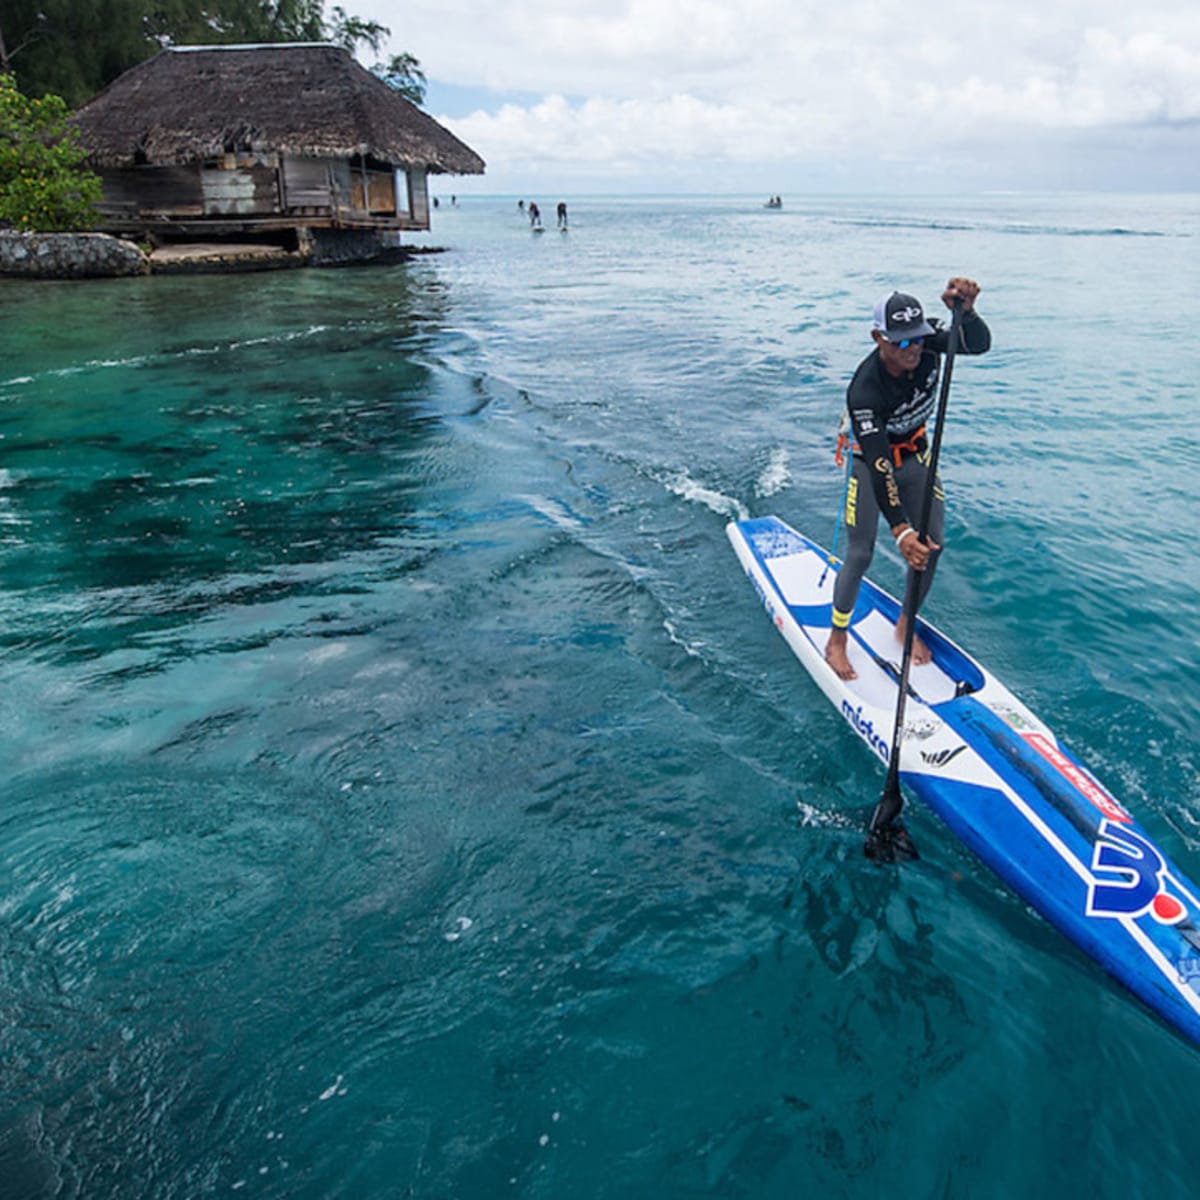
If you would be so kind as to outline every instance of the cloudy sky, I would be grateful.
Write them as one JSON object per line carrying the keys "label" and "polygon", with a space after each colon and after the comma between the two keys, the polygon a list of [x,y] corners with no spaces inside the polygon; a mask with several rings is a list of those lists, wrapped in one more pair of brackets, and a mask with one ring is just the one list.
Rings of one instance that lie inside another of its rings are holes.
{"label": "cloudy sky", "polygon": [[956,192],[997,189],[1200,190],[1200,5],[1193,0],[983,0],[975,4],[909,4],[886,0],[343,0],[349,12],[386,23],[393,33],[384,53],[413,52],[429,78],[426,108],[486,158],[489,172],[480,180],[460,180],[460,192],[522,193],[535,186],[565,192]]}

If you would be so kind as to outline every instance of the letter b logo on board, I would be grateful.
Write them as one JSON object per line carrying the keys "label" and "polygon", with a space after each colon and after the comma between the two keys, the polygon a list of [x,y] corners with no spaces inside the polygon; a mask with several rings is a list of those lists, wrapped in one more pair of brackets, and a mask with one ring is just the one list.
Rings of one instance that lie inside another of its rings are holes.
{"label": "letter b logo on board", "polygon": [[1160,923],[1173,924],[1187,915],[1186,907],[1165,889],[1166,863],[1157,848],[1145,838],[1128,827],[1103,819],[1100,824],[1091,864],[1094,877],[1089,884],[1087,915],[1105,917],[1140,917],[1149,910]]}

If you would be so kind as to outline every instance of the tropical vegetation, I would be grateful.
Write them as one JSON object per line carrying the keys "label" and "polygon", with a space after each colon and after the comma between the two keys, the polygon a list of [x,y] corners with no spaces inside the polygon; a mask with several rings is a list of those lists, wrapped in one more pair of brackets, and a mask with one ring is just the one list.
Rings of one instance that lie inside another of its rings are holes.
{"label": "tropical vegetation", "polygon": [[19,91],[11,75],[0,73],[0,224],[24,231],[65,231],[90,228],[95,220],[95,205],[100,197],[100,179],[84,167],[85,153],[67,120],[69,112],[63,100],[55,95],[32,100]]}
{"label": "tropical vegetation", "polygon": [[[128,69],[169,45],[333,41],[353,51],[362,46],[377,54],[391,31],[381,23],[352,16],[339,4],[325,11],[325,0],[106,0],[90,4],[74,0],[5,0],[0,9],[0,71],[14,76],[21,91],[32,97],[60,95],[71,109],[78,107]],[[371,68],[383,79],[419,105],[424,100],[425,78],[415,57],[402,53]]]}

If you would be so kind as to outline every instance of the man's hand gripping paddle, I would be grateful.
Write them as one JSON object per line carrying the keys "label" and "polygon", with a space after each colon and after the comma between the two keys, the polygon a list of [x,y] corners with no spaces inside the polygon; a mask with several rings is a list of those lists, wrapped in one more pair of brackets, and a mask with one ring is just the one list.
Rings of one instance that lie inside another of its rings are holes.
{"label": "man's hand gripping paddle", "polygon": [[[882,795],[873,813],[864,848],[865,855],[874,861],[887,863],[918,858],[917,849],[900,818],[903,802],[899,780],[901,746],[903,738],[903,725],[915,633],[919,588],[918,573],[910,568],[907,573],[904,603],[905,631],[889,767]],[[954,359],[960,338],[962,300],[955,299],[937,409],[936,422],[918,528],[918,538],[926,544]]]}

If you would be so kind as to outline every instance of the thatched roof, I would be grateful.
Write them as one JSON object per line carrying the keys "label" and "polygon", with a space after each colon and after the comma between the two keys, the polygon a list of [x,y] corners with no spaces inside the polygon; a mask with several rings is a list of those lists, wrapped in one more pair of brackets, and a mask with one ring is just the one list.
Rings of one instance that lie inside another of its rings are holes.
{"label": "thatched roof", "polygon": [[346,50],[330,44],[285,43],[256,46],[175,47],[164,51],[124,73],[72,117],[93,166],[177,165],[215,157],[227,151],[244,150],[323,158],[346,158],[361,154],[404,166],[422,166],[433,173],[482,174],[485,164],[474,151],[356,62]]}

